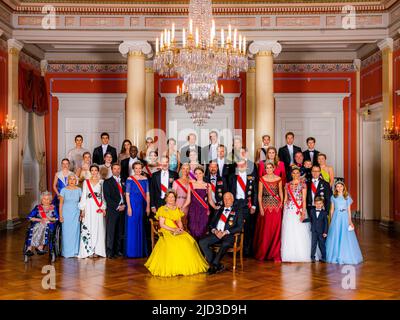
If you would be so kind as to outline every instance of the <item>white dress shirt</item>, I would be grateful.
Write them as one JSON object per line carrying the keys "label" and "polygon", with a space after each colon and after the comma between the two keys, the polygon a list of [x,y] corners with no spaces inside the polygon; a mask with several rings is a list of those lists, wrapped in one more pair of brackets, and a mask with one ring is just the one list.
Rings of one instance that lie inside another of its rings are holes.
{"label": "white dress shirt", "polygon": [[[220,231],[225,231],[225,222],[224,222],[220,219],[217,224],[216,229]],[[224,208],[224,211],[223,209],[222,215],[224,215],[227,219],[231,211],[231,208]]]}
{"label": "white dress shirt", "polygon": [[[161,170],[161,184],[165,186],[167,188],[168,188],[169,172],[168,170]],[[161,198],[164,199],[165,197],[165,192],[161,190]]]}
{"label": "white dress shirt", "polygon": [[208,160],[212,160],[217,158],[218,154],[217,156],[217,151],[218,143],[214,144],[211,144],[209,150],[208,156]]}
{"label": "white dress shirt", "polygon": [[294,153],[293,149],[293,145],[287,145],[289,151],[290,157],[290,164],[293,164],[294,162],[294,158],[293,151]]}
{"label": "white dress shirt", "polygon": [[[246,197],[245,193],[240,185],[238,181],[237,182],[237,186],[236,199],[246,199]],[[241,172],[239,171],[238,175],[243,179],[245,186],[247,185],[247,174],[245,170],[245,172]]]}
{"label": "white dress shirt", "polygon": [[316,209],[316,216],[318,220],[319,215],[321,211],[321,210]]}
{"label": "white dress shirt", "polygon": [[106,145],[102,144],[103,158],[105,154],[107,152],[108,144]]}
{"label": "white dress shirt", "polygon": [[134,158],[130,157],[129,164],[129,174],[130,176],[133,175],[133,170],[132,166],[134,162],[138,161],[138,158],[136,157]]}
{"label": "white dress shirt", "polygon": [[219,173],[222,178],[223,175],[223,169],[225,164],[225,160],[223,157],[222,159],[218,158],[217,161],[218,165]]}
{"label": "white dress shirt", "polygon": [[[260,161],[265,161],[266,159],[266,151],[269,146],[265,145],[264,144],[261,148],[260,153]],[[264,154],[263,150],[264,148],[265,152]]]}
{"label": "white dress shirt", "polygon": [[[317,189],[319,181],[319,179],[314,179],[313,177],[312,182],[314,185],[316,189]],[[314,202],[315,195],[314,192],[311,192],[312,196],[312,201]]]}
{"label": "white dress shirt", "polygon": [[[119,176],[117,177],[118,176],[113,176],[114,178],[121,187],[122,189],[121,180]],[[119,203],[119,206],[123,205],[123,196],[121,193],[121,199]]]}
{"label": "white dress shirt", "polygon": [[313,150],[309,150],[310,158],[310,159],[313,164],[314,160],[314,148]]}

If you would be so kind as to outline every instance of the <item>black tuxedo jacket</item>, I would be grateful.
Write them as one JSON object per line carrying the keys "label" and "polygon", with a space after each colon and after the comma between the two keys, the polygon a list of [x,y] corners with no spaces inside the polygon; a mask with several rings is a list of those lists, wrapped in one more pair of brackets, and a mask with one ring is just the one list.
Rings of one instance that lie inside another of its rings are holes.
{"label": "black tuxedo jacket", "polygon": [[[185,163],[189,163],[189,154],[190,152],[189,145],[185,145],[187,146],[182,147],[180,154],[180,159],[182,164]],[[195,144],[195,149],[198,154],[198,162],[201,163],[202,163],[202,151],[200,146],[196,145]]]}
{"label": "black tuxedo jacket", "polygon": [[[247,175],[251,175],[258,179],[258,169],[255,163],[249,160],[247,160],[247,167],[246,171]],[[237,164],[236,162],[232,165],[231,170],[231,175],[235,175],[237,172]]]}
{"label": "black tuxedo jacket", "polygon": [[[258,185],[258,176],[253,174],[247,175],[246,189],[245,194],[246,200],[245,202],[241,201],[242,202],[242,206],[247,206],[248,200],[250,200],[252,206],[256,206],[257,208],[258,202],[258,191],[257,193]],[[237,194],[237,175],[233,173],[230,177],[229,182],[229,190],[233,195],[236,201],[236,203],[238,203]]]}
{"label": "black tuxedo jacket", "polygon": [[[332,190],[329,184],[324,180],[320,178],[319,181],[317,188],[316,196],[323,197],[324,199],[324,204],[325,210],[329,212],[332,193]],[[307,195],[306,199],[307,207],[310,208],[314,206],[313,200],[312,197],[312,190],[311,186],[312,182],[312,178],[309,183],[307,185]]]}
{"label": "black tuxedo jacket", "polygon": [[[287,178],[289,178],[290,170],[290,155],[288,147],[285,145],[279,149],[278,154],[279,160],[283,161],[285,165],[286,175]],[[302,151],[300,147],[294,145],[293,148],[293,159],[296,152],[300,152]]]}
{"label": "black tuxedo jacket", "polygon": [[[228,190],[228,185],[226,179],[218,174],[217,175],[217,179],[215,182],[216,191],[215,194],[216,204],[219,205],[223,205],[223,196]],[[211,177],[209,173],[205,177],[205,181],[206,181],[211,184]]]}
{"label": "black tuxedo jacket", "polygon": [[322,209],[317,219],[316,208],[312,208],[309,213],[309,217],[308,218],[303,220],[303,222],[311,222],[311,232],[317,233],[320,234],[327,234],[328,232],[328,213],[326,210]]}
{"label": "black tuxedo jacket", "polygon": [[[152,175],[152,178],[150,184],[150,204],[152,208],[154,207],[157,209],[163,205],[165,204],[165,203],[164,199],[161,199],[161,191],[162,193],[161,186],[161,170],[159,170]],[[169,174],[169,177],[168,184],[167,188],[170,189],[172,188],[173,182],[179,178],[179,176],[176,171],[168,170]]]}
{"label": "black tuxedo jacket", "polygon": [[[96,147],[93,152],[92,159],[93,163],[100,165],[104,164],[104,159],[102,146],[101,145],[97,147]],[[106,153],[107,152],[111,153],[112,157],[112,162],[115,163],[118,161],[116,148],[113,147],[109,145],[107,147]]]}
{"label": "black tuxedo jacket", "polygon": [[[318,156],[320,152],[316,150],[314,150],[313,165],[318,165]],[[310,151],[309,150],[305,150],[304,152],[303,150],[304,161],[307,160],[311,160],[310,153]]]}
{"label": "black tuxedo jacket", "polygon": [[[121,197],[119,189],[117,185],[117,182],[114,177],[105,180],[103,185],[103,189],[104,195],[107,205],[107,211],[111,213],[115,212],[116,213],[120,213],[120,212],[116,210],[120,203],[121,199]],[[121,184],[123,192],[123,203],[126,204],[125,193],[125,183],[123,183],[121,178]]]}
{"label": "black tuxedo jacket", "polygon": [[[225,230],[229,231],[230,235],[232,236],[236,233],[241,232],[241,231],[243,227],[243,216],[240,211],[234,205],[229,215],[225,224]],[[220,218],[224,210],[224,207],[221,207],[216,213],[212,219],[209,226],[210,230],[215,229],[217,226]]]}
{"label": "black tuxedo jacket", "polygon": [[[227,158],[225,158],[224,165],[222,171],[222,177],[225,177],[223,178],[228,179],[229,175],[233,173],[234,173],[234,167],[230,162],[229,163]],[[206,169],[205,176],[209,175],[209,164],[207,164]],[[213,159],[212,161],[217,162],[217,159]],[[220,175],[219,172],[219,166],[218,169],[218,175]]]}
{"label": "black tuxedo jacket", "polygon": [[[121,161],[121,180],[125,183],[129,176],[129,162],[131,158],[130,157]],[[143,165],[146,165],[148,163],[145,160],[138,157],[137,156],[137,160],[143,163]]]}

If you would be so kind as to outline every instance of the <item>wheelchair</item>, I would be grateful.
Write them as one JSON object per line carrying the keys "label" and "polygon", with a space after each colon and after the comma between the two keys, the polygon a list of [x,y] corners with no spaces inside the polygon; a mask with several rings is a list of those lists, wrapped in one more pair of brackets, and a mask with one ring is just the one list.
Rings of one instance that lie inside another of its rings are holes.
{"label": "wheelchair", "polygon": [[[50,262],[53,263],[55,262],[57,257],[61,256],[61,242],[62,224],[58,221],[57,221],[53,223],[55,224],[55,225],[53,230],[50,229],[48,235],[48,244],[44,246],[44,250],[46,248],[48,252]],[[32,226],[32,223],[30,223],[28,228],[26,232],[25,240],[24,241],[23,252],[24,262],[26,263],[30,260],[30,256],[26,254],[27,248],[28,248],[27,243],[30,234],[30,230]]]}

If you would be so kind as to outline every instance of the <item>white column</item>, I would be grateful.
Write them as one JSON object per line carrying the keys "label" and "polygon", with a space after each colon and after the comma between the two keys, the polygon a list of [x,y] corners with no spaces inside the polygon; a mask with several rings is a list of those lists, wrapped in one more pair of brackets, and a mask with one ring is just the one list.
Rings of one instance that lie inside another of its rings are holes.
{"label": "white column", "polygon": [[[360,118],[361,117],[357,116],[356,129],[357,134],[356,139],[357,143],[356,145],[357,153],[356,151],[357,157],[357,188],[358,192],[357,203],[358,212],[360,211],[360,207],[361,203],[360,204],[361,195],[360,172],[360,161],[361,157],[360,150]],[[354,67],[356,71],[356,106],[357,114],[359,114],[361,97],[361,60],[359,59],[354,59],[353,62]]]}
{"label": "white column", "polygon": [[255,92],[256,96],[255,103],[255,122],[254,129],[255,149],[257,149],[261,143],[261,136],[267,134],[271,136],[271,144],[274,145],[275,141],[274,135],[275,131],[274,93],[273,80],[273,58],[278,56],[282,49],[281,45],[276,41],[255,41],[250,44],[249,48],[249,52],[255,56],[256,66],[256,85]]}
{"label": "white column", "polygon": [[145,55],[151,54],[152,50],[150,44],[146,41],[125,41],[119,45],[119,49],[120,53],[128,56],[127,95],[125,121],[126,138],[131,140],[133,144],[137,146],[140,150],[144,147],[146,130],[146,86],[145,63]]}

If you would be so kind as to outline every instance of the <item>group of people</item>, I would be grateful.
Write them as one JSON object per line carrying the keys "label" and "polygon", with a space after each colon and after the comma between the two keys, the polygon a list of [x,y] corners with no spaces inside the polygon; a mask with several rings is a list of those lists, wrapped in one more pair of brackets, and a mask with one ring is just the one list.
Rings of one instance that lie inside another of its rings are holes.
{"label": "group of people", "polygon": [[[244,254],[260,260],[272,260],[276,262],[313,262],[317,260],[330,263],[359,264],[363,259],[354,229],[350,208],[352,200],[343,181],[335,181],[333,168],[327,164],[327,156],[315,149],[315,138],[309,137],[307,141],[308,150],[303,151],[294,144],[294,135],[291,131],[286,134],[286,145],[278,150],[271,145],[269,135],[262,136],[262,147],[257,150],[255,163],[248,159],[248,152],[239,136],[234,138],[232,150],[229,154],[226,147],[219,143],[218,132],[210,131],[210,144],[203,148],[197,145],[195,134],[188,134],[187,144],[178,152],[176,140],[172,138],[168,139],[165,148],[159,145],[151,138],[146,138],[146,149],[140,152],[128,139],[123,142],[120,153],[110,145],[108,133],[101,133],[102,144],[91,153],[83,147],[83,136],[75,136],[75,146],[61,162],[61,170],[55,174],[53,188],[56,196],[52,200],[50,192],[43,193],[41,203],[33,209],[29,216],[32,223],[26,251],[31,255],[35,247],[38,254],[42,254],[48,241],[47,235],[56,219],[62,223],[62,256],[67,257],[107,257],[111,259],[121,256],[132,258],[150,256],[145,265],[152,274],[162,276],[188,275],[207,271],[211,274],[224,270],[221,260],[233,243],[235,233],[244,232]],[[151,251],[150,219],[158,220],[160,237]],[[217,254],[211,249],[214,244],[221,244]]]}

